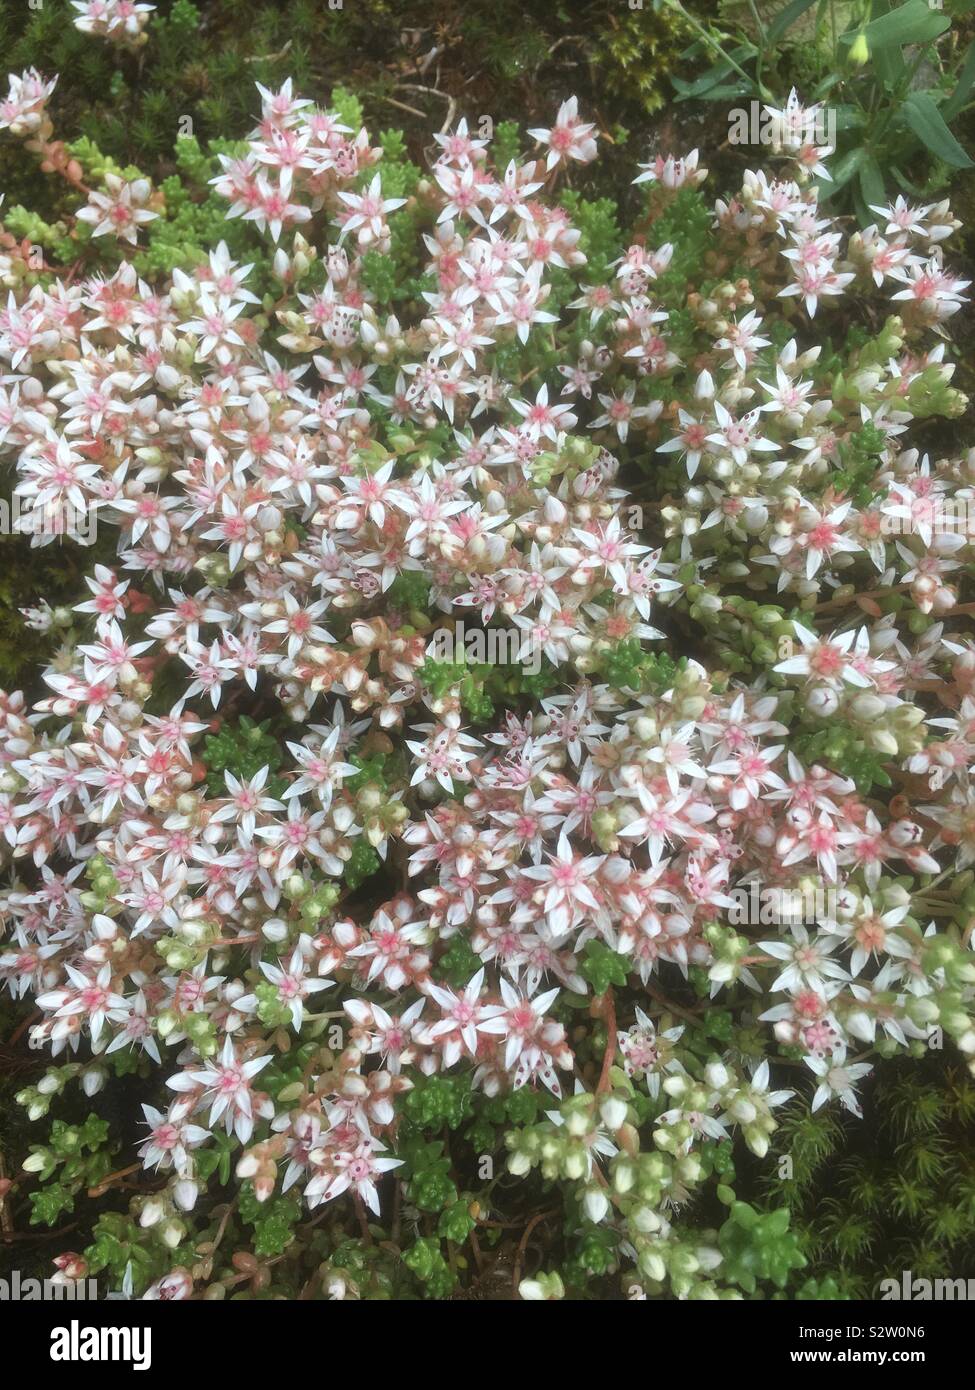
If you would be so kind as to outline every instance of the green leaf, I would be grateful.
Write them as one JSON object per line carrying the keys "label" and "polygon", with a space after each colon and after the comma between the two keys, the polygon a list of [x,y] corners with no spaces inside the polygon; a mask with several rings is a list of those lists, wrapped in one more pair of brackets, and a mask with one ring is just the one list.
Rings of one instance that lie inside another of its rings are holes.
{"label": "green leaf", "polygon": [[861,109],[850,104],[838,104],[831,107],[837,130],[843,132],[861,129],[866,125],[866,115]]}
{"label": "green leaf", "polygon": [[679,99],[689,99],[702,94],[729,76],[733,70],[729,64],[723,62],[714,65],[700,78],[691,84],[675,75],[671,78]]}
{"label": "green leaf", "polygon": [[582,975],[589,981],[597,995],[603,995],[612,983],[621,987],[625,985],[630,965],[629,959],[620,955],[601,943],[590,941],[586,948],[586,958],[580,968]]}
{"label": "green leaf", "polygon": [[[906,44],[928,43],[950,28],[950,19],[941,12],[930,8],[925,0],[907,0],[907,3],[869,23],[863,31],[869,46],[873,50],[892,45],[900,46]],[[843,37],[851,42],[855,34]]]}
{"label": "green leaf", "polygon": [[[713,65],[707,72],[693,82],[688,83],[674,76],[672,80],[680,98],[687,99],[704,97],[710,90],[726,80],[735,70],[731,63],[721,60]],[[728,56],[741,66],[747,60],[755,56],[757,50],[751,45],[740,45],[731,51]]]}
{"label": "green leaf", "polygon": [[868,154],[860,164],[858,172],[860,189],[866,206],[868,210],[875,206],[883,206],[886,201],[883,175],[875,158]]}
{"label": "green leaf", "polygon": [[768,28],[766,38],[769,45],[775,44],[802,15],[815,4],[817,0],[792,0],[792,2],[779,12]]}
{"label": "green leaf", "polygon": [[712,88],[699,99],[712,102],[738,100],[750,96],[755,89],[751,86],[746,84],[739,78],[735,84],[725,84]]}
{"label": "green leaf", "polygon": [[913,92],[904,103],[901,113],[908,126],[931,153],[953,167],[962,168],[972,167],[973,162],[948,128],[938,107],[927,92]]}
{"label": "green leaf", "polygon": [[916,182],[911,180],[897,165],[890,166],[890,172],[899,190],[921,200],[925,196],[923,190]]}
{"label": "green leaf", "polygon": [[53,1227],[63,1212],[72,1211],[76,1195],[60,1183],[51,1183],[46,1187],[30,1194],[29,1199],[34,1209],[30,1218],[30,1225],[42,1224]]}
{"label": "green leaf", "polygon": [[831,169],[832,181],[825,186],[824,195],[832,194],[844,186],[856,173],[863,159],[867,157],[867,150],[862,146],[858,146],[843,156]]}
{"label": "green leaf", "polygon": [[814,91],[814,100],[819,103],[842,79],[842,74],[837,71],[825,77],[817,85]]}
{"label": "green leaf", "polygon": [[975,81],[975,42],[969,46],[954,91],[940,109],[942,116],[946,122],[950,123],[963,107]]}

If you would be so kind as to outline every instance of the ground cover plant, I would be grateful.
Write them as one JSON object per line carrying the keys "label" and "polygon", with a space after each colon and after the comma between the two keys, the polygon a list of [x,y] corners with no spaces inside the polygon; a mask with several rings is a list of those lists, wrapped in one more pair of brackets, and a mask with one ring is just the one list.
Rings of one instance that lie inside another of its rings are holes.
{"label": "ground cover plant", "polygon": [[[0,806],[7,871],[0,978],[25,1010],[17,1031],[39,1061],[16,1092],[27,1126],[3,1199],[24,1223],[72,1231],[53,1253],[64,1280],[93,1276],[134,1297],[808,1298],[864,1292],[843,1262],[870,1243],[824,1250],[803,1201],[841,1121],[854,1135],[876,1068],[895,1066],[900,1086],[951,1058],[930,1129],[971,1123],[975,812],[968,772],[975,737],[972,452],[964,443],[950,338],[969,285],[950,265],[959,223],[949,205],[885,196],[866,228],[832,220],[819,203],[833,152],[805,138],[816,118],[795,93],[772,110],[771,162],[712,189],[703,151],[648,154],[617,198],[587,196],[603,133],[572,96],[541,126],[447,124],[420,165],[397,129],[373,137],[350,90],[312,101],[294,82],[254,88],[255,125],[246,140],[179,138],[174,171],[159,180],[54,126],[55,77],[15,71],[0,110],[8,158],[47,177],[39,207],[1,207],[0,448],[34,552],[71,551],[73,593],[37,596],[20,616],[46,652],[39,690],[4,692]],[[93,40],[139,49],[150,9],[103,5],[78,11]],[[915,1182],[947,1170],[946,1142],[916,1142]],[[950,1252],[971,1235],[971,1197],[938,1236]],[[868,1207],[855,1161],[842,1192]]]}
{"label": "ground cover plant", "polygon": [[[775,85],[801,71],[808,100],[821,102],[835,156],[828,185],[822,189],[823,202],[834,212],[853,210],[864,227],[874,222],[873,205],[882,200],[886,186],[924,201],[945,191],[956,172],[973,166],[964,146],[975,79],[975,50],[965,29],[965,4],[929,4],[922,0],[862,7],[839,0],[793,0],[788,5],[748,5],[729,0],[719,12],[728,29],[708,18],[686,21],[698,34],[698,46],[714,60],[694,81],[673,78],[681,99],[717,103],[719,111],[753,101],[765,116],[763,104],[775,99]],[[670,7],[681,14],[680,0],[669,0]]]}

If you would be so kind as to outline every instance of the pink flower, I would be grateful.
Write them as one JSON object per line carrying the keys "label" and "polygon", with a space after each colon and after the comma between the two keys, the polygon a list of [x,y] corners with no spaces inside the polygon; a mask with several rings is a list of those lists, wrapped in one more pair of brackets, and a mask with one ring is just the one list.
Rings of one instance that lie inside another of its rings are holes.
{"label": "pink flower", "polygon": [[587,881],[597,872],[604,862],[605,856],[581,856],[574,852],[565,834],[560,837],[556,854],[550,855],[548,864],[527,867],[523,872],[526,877],[537,881],[543,885],[542,908],[545,914],[546,929],[555,941],[562,939],[585,918],[587,911],[595,911],[600,906]]}
{"label": "pink flower", "polygon": [[79,221],[92,224],[92,237],[112,235],[133,245],[137,244],[139,227],[157,218],[159,214],[144,206],[152,187],[144,178],[129,184],[116,174],[105,172],[104,179],[107,192],[103,194],[96,191],[90,192],[88,204],[76,214]]}
{"label": "pink flower", "polygon": [[223,1119],[226,1132],[235,1134],[243,1145],[249,1141],[253,1132],[255,1117],[273,1114],[273,1107],[267,1099],[257,1096],[250,1082],[274,1059],[270,1053],[245,1060],[245,1054],[236,1048],[230,1036],[225,1039],[219,1060],[203,1068],[179,1073],[168,1080],[167,1085],[181,1093],[201,1093],[197,1106],[210,1105],[208,1125],[212,1127],[218,1120]]}
{"label": "pink flower", "polygon": [[572,96],[560,106],[554,127],[529,129],[528,134],[547,147],[546,170],[550,171],[560,164],[570,161],[588,163],[596,157],[595,124],[580,121],[578,114],[578,99]]}

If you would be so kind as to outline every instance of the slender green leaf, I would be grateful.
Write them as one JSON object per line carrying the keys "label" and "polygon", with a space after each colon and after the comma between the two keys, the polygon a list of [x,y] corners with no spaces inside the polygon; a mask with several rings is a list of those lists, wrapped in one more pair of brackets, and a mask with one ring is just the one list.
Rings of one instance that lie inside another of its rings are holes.
{"label": "slender green leaf", "polygon": [[842,74],[838,73],[832,73],[823,79],[816,87],[812,98],[816,101],[821,101],[826,94],[838,83],[842,80]]}
{"label": "slender green leaf", "polygon": [[[736,69],[729,63],[720,59],[710,69],[692,83],[688,83],[677,77],[672,75],[673,83],[681,99],[690,99],[704,96],[710,89],[727,79]],[[757,50],[751,45],[739,45],[727,55],[740,65],[755,55]]]}
{"label": "slender green leaf", "polygon": [[[905,75],[907,70],[903,48],[898,44],[894,43],[875,47],[871,50],[870,59],[871,66],[884,90],[894,94]],[[887,0],[874,0],[869,12],[876,21],[890,14],[892,10],[898,7],[900,0],[893,0],[893,4]]]}
{"label": "slender green leaf", "polygon": [[903,192],[920,199],[924,198],[924,192],[917,184],[909,179],[898,166],[891,166],[890,172],[899,189]]}
{"label": "slender green leaf", "polygon": [[818,0],[792,0],[792,2],[776,15],[769,26],[766,35],[767,41],[770,45],[775,44],[800,17],[815,4]]}
{"label": "slender green leaf", "polygon": [[693,83],[689,83],[675,76],[671,77],[680,99],[693,99],[706,93],[709,89],[725,80],[734,70],[729,64],[722,62],[716,64]]}
{"label": "slender green leaf", "polygon": [[754,89],[740,79],[735,83],[725,84],[712,88],[699,99],[709,102],[732,100],[739,100],[749,97]]}
{"label": "slender green leaf", "polygon": [[975,43],[972,43],[969,47],[954,90],[946,102],[940,108],[943,119],[949,124],[962,109],[975,82]]}
{"label": "slender green leaf", "polygon": [[[950,18],[940,11],[930,8],[925,0],[908,0],[905,4],[869,23],[863,30],[871,51],[890,45],[916,44],[929,42],[950,28]],[[851,41],[855,34],[844,35],[844,41]]]}
{"label": "slender green leaf", "polygon": [[[883,206],[887,202],[885,191],[883,174],[875,158],[868,154],[860,164],[858,171],[859,184],[864,202],[868,210],[876,206]],[[876,221],[875,215],[871,211],[869,220]]]}
{"label": "slender green leaf", "polygon": [[908,126],[931,153],[953,167],[961,168],[972,167],[973,162],[959,143],[946,124],[939,109],[929,94],[925,92],[913,92],[904,103],[900,113]]}
{"label": "slender green leaf", "polygon": [[872,222],[876,222],[876,215],[871,212],[867,207],[859,187],[854,185],[852,197],[855,212],[861,227],[864,228]]}
{"label": "slender green leaf", "polygon": [[830,170],[832,181],[826,187],[824,191],[828,194],[836,192],[852,179],[867,154],[865,147],[859,146],[843,155]]}
{"label": "slender green leaf", "polygon": [[847,104],[832,106],[830,109],[835,119],[836,130],[844,131],[862,129],[866,123],[866,117],[864,112],[858,108]]}

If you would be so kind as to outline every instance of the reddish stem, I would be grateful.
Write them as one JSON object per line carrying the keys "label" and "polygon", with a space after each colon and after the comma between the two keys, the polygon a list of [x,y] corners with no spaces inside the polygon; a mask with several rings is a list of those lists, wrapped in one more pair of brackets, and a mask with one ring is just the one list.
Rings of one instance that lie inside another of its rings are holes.
{"label": "reddish stem", "polygon": [[607,1036],[599,1081],[597,1086],[596,1095],[602,1094],[610,1089],[610,1072],[617,1048],[615,1003],[612,985],[607,989],[604,999],[603,1015],[607,1030]]}

